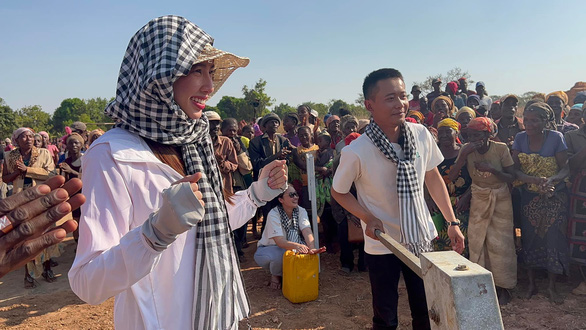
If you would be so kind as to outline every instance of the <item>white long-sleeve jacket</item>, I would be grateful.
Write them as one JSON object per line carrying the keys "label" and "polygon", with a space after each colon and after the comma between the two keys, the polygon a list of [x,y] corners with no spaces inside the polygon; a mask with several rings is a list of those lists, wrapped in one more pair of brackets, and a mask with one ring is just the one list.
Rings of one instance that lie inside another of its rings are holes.
{"label": "white long-sleeve jacket", "polygon": [[[99,304],[115,295],[114,320],[116,329],[193,329],[195,311],[193,309],[195,273],[195,229],[181,235],[167,249],[160,253],[151,248],[141,233],[140,227],[152,212],[160,208],[162,201],[161,192],[183,176],[157,159],[148,146],[141,138],[125,130],[117,128],[109,131],[92,144],[84,156],[82,163],[83,192],[87,199],[81,209],[82,213],[79,230],[80,236],[75,260],[68,276],[72,289],[81,299],[90,304]],[[244,190],[234,195],[233,204],[227,203],[231,228],[236,229],[245,224],[256,212],[256,207]]]}

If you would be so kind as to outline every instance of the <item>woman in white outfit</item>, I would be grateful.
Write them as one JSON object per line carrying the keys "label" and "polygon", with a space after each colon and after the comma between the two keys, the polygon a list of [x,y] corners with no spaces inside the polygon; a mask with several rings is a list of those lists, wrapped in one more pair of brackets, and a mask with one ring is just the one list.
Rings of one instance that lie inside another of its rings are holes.
{"label": "woman in white outfit", "polygon": [[182,17],[164,16],[151,21],[137,32],[130,42],[121,66],[116,97],[106,108],[106,113],[116,121],[116,126],[94,142],[85,154],[82,165],[84,188],[87,201],[83,210],[77,254],[69,276],[72,289],[82,299],[91,304],[98,304],[115,295],[114,326],[119,329],[237,329],[239,320],[248,317],[249,307],[230,231],[245,224],[254,214],[257,208],[286,189],[286,173],[284,161],[276,161],[267,166],[256,183],[248,189],[229,196],[225,196],[208,129],[208,120],[202,113],[206,101],[236,68],[246,66],[250,60],[217,49],[212,46],[213,39],[198,27]]}

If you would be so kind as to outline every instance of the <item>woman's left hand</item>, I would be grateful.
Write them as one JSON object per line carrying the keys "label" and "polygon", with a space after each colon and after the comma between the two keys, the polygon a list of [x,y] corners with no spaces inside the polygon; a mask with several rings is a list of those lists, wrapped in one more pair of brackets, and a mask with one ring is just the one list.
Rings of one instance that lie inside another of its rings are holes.
{"label": "woman's left hand", "polygon": [[310,249],[308,253],[308,254],[312,255],[314,254],[318,254],[322,253],[326,251],[326,247],[325,246],[318,249]]}
{"label": "woman's left hand", "polygon": [[26,172],[27,168],[23,161],[22,162],[22,158],[20,158],[20,159],[16,161],[16,166],[18,170],[22,173]]}

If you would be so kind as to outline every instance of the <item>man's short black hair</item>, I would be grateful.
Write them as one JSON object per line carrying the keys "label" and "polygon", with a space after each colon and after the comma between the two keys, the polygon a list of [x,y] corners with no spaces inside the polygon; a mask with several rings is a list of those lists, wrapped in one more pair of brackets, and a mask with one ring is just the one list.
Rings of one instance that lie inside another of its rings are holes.
{"label": "man's short black hair", "polygon": [[372,99],[377,82],[381,80],[387,79],[398,78],[404,81],[402,74],[398,70],[390,68],[384,68],[372,72],[365,78],[362,89],[363,89],[363,94],[365,99]]}

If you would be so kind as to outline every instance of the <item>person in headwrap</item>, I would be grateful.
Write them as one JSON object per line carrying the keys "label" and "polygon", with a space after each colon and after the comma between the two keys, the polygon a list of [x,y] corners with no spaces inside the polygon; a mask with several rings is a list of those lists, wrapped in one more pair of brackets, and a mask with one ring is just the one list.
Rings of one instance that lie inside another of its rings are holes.
{"label": "person in headwrap", "polygon": [[514,163],[507,145],[503,143],[490,140],[495,126],[491,119],[484,117],[479,117],[470,121],[468,125],[468,136],[469,142],[461,148],[456,163],[450,170],[449,179],[454,183],[458,178],[458,174],[465,165],[472,180],[471,190],[472,194],[468,227],[468,235],[470,260],[492,271],[497,291],[498,299],[501,305],[507,304],[513,298],[508,290],[513,289],[517,283],[517,262],[515,245],[513,233],[513,209],[511,195],[508,184],[514,181]]}
{"label": "person in headwrap", "polygon": [[43,138],[39,133],[35,133],[34,136],[34,146],[38,148],[44,148],[44,142]]}
{"label": "person in headwrap", "polygon": [[341,118],[340,125],[341,130],[344,138],[336,144],[335,148],[336,154],[340,153],[343,147],[347,145],[345,139],[349,134],[357,132],[359,123],[357,118],[352,115],[346,115]]}
{"label": "person in headwrap", "polygon": [[462,143],[467,143],[467,126],[470,121],[476,117],[476,112],[469,107],[464,106],[456,112],[455,117],[456,121],[461,125],[460,130],[459,138]]}
{"label": "person in headwrap", "polygon": [[131,38],[121,66],[115,99],[107,105],[105,112],[116,121],[116,126],[94,142],[85,154],[82,166],[83,189],[88,201],[82,211],[79,242],[76,257],[69,274],[70,287],[84,302],[98,304],[116,295],[114,314],[115,327],[121,329],[237,329],[239,321],[247,317],[250,310],[231,233],[253,216],[257,208],[282,193],[286,187],[285,161],[276,161],[266,165],[252,186],[231,196],[223,193],[222,181],[208,129],[209,121],[203,113],[206,101],[216,92],[235,69],[246,66],[250,60],[214,48],[212,38],[197,26],[184,18],[176,16],[163,16],[150,21]]}
{"label": "person in headwrap", "polygon": [[550,93],[546,96],[546,102],[551,108],[554,112],[555,116],[556,129],[563,134],[565,134],[570,131],[575,130],[579,128],[578,126],[563,119],[564,116],[568,114],[566,109],[568,102],[568,97],[566,93],[562,91],[557,91]]}
{"label": "person in headwrap", "polygon": [[524,110],[525,131],[516,135],[512,148],[517,180],[514,184],[520,189],[520,201],[516,205],[520,221],[523,260],[528,270],[529,285],[526,297],[528,299],[538,292],[535,280],[535,269],[547,269],[549,279],[548,292],[550,300],[555,303],[562,303],[563,299],[556,290],[556,281],[557,275],[568,275],[569,269],[567,230],[567,208],[568,198],[565,180],[569,173],[567,148],[563,135],[555,129],[555,114],[553,110],[548,104],[541,102],[535,102]]}
{"label": "person in headwrap", "polygon": [[[326,128],[327,132],[331,138],[331,149],[335,150],[337,143],[338,143],[343,140],[344,137],[342,132],[341,131],[340,121],[340,117],[336,115],[332,115],[327,118],[326,123]],[[317,143],[317,139],[316,137],[316,141]]]}
{"label": "person in headwrap", "polygon": [[407,117],[412,118],[414,119],[416,123],[421,124],[425,121],[425,117],[424,116],[420,111],[411,110],[407,113]]}
{"label": "person in headwrap", "polygon": [[481,81],[480,81],[476,83],[476,89],[477,95],[479,98],[479,112],[484,113],[488,112],[490,110],[492,102],[492,99],[489,97],[485,87],[485,83]]}
{"label": "person in headwrap", "polygon": [[59,156],[59,151],[58,147],[53,144],[51,144],[49,135],[46,131],[42,131],[38,133],[43,137],[44,141],[44,148],[46,148],[50,153],[53,158],[55,164],[56,164]]}
{"label": "person in headwrap", "polygon": [[577,103],[579,104],[574,104],[570,109],[568,116],[566,117],[566,121],[573,124],[578,125],[576,126],[581,127],[584,125],[583,114],[583,104],[581,103]]}
{"label": "person in headwrap", "polygon": [[[463,167],[454,182],[450,181],[448,177],[451,168],[455,163],[462,145],[458,140],[461,127],[460,123],[451,118],[446,118],[438,123],[438,145],[444,159],[438,166],[438,170],[440,174],[444,179],[454,213],[461,222],[460,228],[465,238],[465,246],[468,246],[467,238],[469,211],[471,195],[471,179],[466,167]],[[451,250],[451,242],[448,236],[448,228],[445,224],[445,220],[433,200],[426,195],[426,200],[436,227],[438,231],[438,236],[434,241],[434,251],[440,251]],[[468,248],[464,249],[463,256],[468,257]]]}
{"label": "person in headwrap", "polygon": [[105,133],[102,129],[94,129],[89,133],[88,142],[88,146],[92,144],[94,142],[101,136]]}
{"label": "person in headwrap", "polygon": [[478,95],[475,94],[468,96],[466,106],[470,107],[471,108],[475,111],[477,112],[477,110],[480,105],[480,99]]}
{"label": "person in headwrap", "polygon": [[[17,148],[5,154],[4,165],[2,175],[2,182],[13,184],[12,194],[16,194],[28,188],[42,183],[55,173],[55,165],[51,156],[48,150],[44,148],[39,148],[34,145],[34,133],[32,129],[26,127],[22,127],[15,130],[12,135],[12,144]],[[50,258],[57,257],[61,254],[58,246],[53,246],[46,249],[34,259],[26,264],[25,269],[24,288],[32,288],[36,287],[35,279],[42,276],[47,282],[52,282],[57,279],[52,271]]]}
{"label": "person in headwrap", "polygon": [[511,148],[516,135],[518,133],[525,129],[522,119],[517,117],[517,107],[519,100],[517,96],[513,94],[508,94],[500,99],[500,109],[501,115],[500,119],[496,121],[498,131],[495,140],[501,142],[505,143]]}
{"label": "person in headwrap", "polygon": [[466,105],[465,99],[462,98],[458,93],[458,91],[459,87],[457,82],[453,81],[446,84],[446,91],[448,94],[451,99],[452,97],[452,99],[457,110]]}
{"label": "person in headwrap", "polygon": [[431,105],[431,108],[434,115],[433,122],[433,127],[437,127],[437,123],[442,120],[446,118],[453,118],[453,116],[456,111],[453,100],[448,96],[443,95],[434,99]]}
{"label": "person in headwrap", "polygon": [[[570,205],[583,205],[586,194],[586,126],[583,125],[579,130],[571,131],[564,135],[568,149],[568,163],[571,173],[571,184]],[[583,232],[582,226],[584,222],[583,212],[581,208],[573,207],[569,207],[569,213],[568,224],[570,249],[569,250],[571,261],[579,265],[582,281],[578,286],[571,291],[576,295],[586,296],[586,251],[581,247],[586,246],[586,237]],[[586,119],[584,105],[582,105],[582,120]]]}

